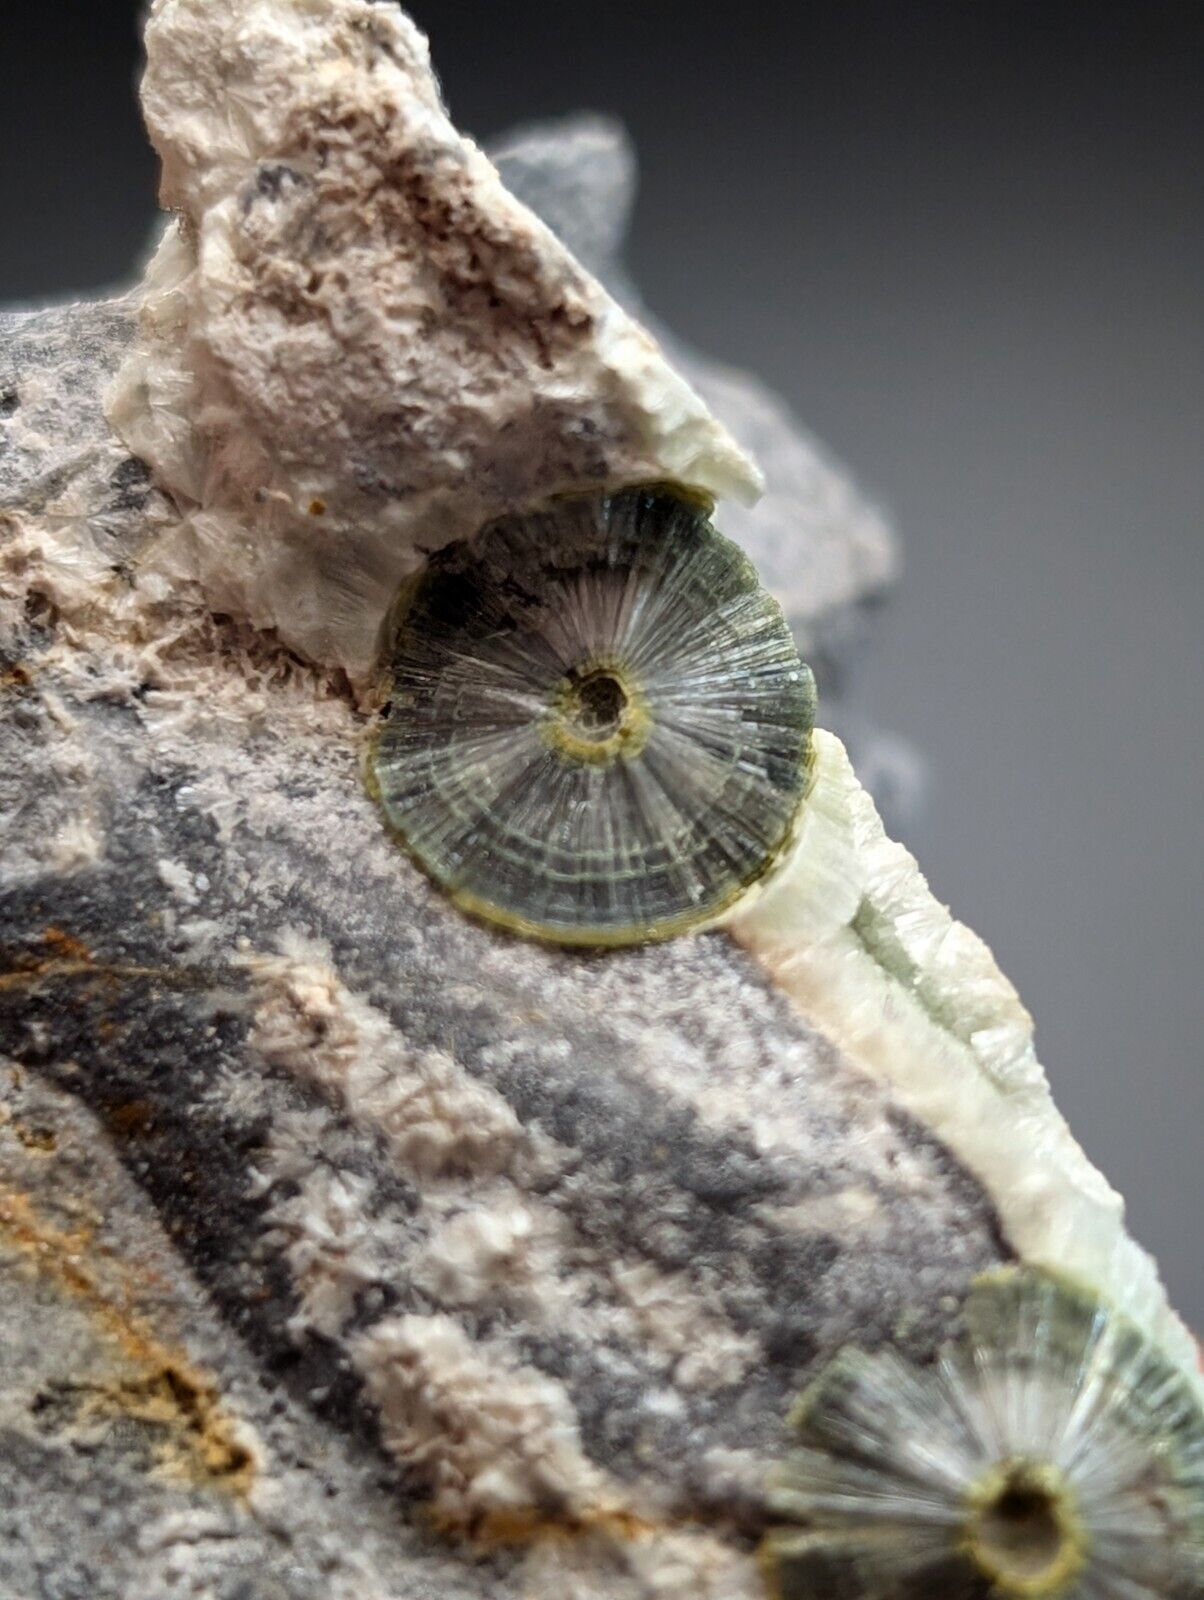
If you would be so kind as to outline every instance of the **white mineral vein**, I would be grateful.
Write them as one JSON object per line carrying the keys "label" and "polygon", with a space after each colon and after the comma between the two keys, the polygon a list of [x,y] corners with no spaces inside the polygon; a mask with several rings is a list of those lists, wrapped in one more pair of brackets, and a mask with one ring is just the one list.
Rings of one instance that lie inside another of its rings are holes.
{"label": "white mineral vein", "polygon": [[871,800],[858,782],[838,739],[818,730],[814,782],[793,852],[764,892],[730,918],[731,933],[760,957],[781,987],[854,1060],[892,1085],[903,1103],[957,1155],[991,1193],[1010,1241],[1024,1259],[1077,1277],[1124,1310],[1190,1373],[1198,1373],[1196,1343],[1169,1306],[1153,1260],[1125,1231],[1123,1199],[1089,1161],[1056,1107],[1033,1045],[1033,1021],[984,942],[935,899],[911,853],[887,837]]}

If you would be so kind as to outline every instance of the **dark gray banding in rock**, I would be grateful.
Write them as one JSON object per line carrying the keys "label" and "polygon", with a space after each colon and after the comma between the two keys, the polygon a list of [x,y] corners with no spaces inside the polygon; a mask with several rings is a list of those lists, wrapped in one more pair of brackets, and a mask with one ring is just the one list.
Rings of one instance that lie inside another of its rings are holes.
{"label": "dark gray banding in rock", "polygon": [[[756,1338],[764,1354],[737,1393],[687,1395],[681,1417],[662,1426],[665,1477],[687,1475],[690,1447],[768,1448],[778,1439],[785,1402],[823,1356],[849,1337],[873,1345],[888,1339],[923,1358],[947,1331],[957,1296],[975,1270],[1007,1256],[990,1204],[948,1154],[799,1020],[746,955],[720,934],[610,957],[578,957],[506,940],[462,919],[393,850],[360,786],[351,751],[333,751],[317,768],[282,742],[256,740],[257,789],[270,791],[271,822],[236,827],[223,843],[213,822],[180,801],[191,774],[165,766],[144,743],[136,713],[110,706],[77,704],[109,816],[103,861],[95,870],[4,894],[0,907],[5,963],[11,971],[45,958],[48,926],[83,942],[99,970],[161,969],[163,977],[47,976],[0,995],[0,1044],[19,1060],[35,1041],[39,1069],[86,1101],[106,1125],[192,1266],[232,1325],[295,1397],[321,1391],[318,1414],[370,1442],[374,1433],[344,1352],[325,1340],[296,1341],[285,1326],[296,1307],[287,1272],[262,1237],[264,1203],[250,1191],[275,1116],[314,1097],[282,1072],[267,1070],[249,1045],[247,975],[227,959],[240,938],[267,952],[285,925],[328,941],[340,980],[381,1010],[413,1049],[439,1048],[504,1097],[521,1124],[554,1141],[563,1171],[540,1190],[592,1250],[640,1260],[711,1283],[733,1327]],[[811,1145],[804,1159],[760,1153],[746,1132],[708,1127],[692,1106],[630,1064],[634,1039],[648,1026],[670,1065],[675,1044],[701,1053],[705,1071],[721,1082],[728,1058],[758,1054],[765,1070],[805,1076]],[[576,1402],[589,1448],[621,1478],[641,1469],[635,1440],[648,1438],[641,1405],[652,1376],[638,1348],[606,1364],[571,1342],[554,1350],[518,1325],[521,1349],[538,1366],[545,1351]],[[206,880],[205,914],[222,928],[221,954],[197,961],[155,925],[169,899],[154,864],[164,854]],[[800,1234],[775,1222],[772,1214],[850,1189],[872,1192],[891,1220],[885,1239],[824,1226]],[[391,1169],[386,1148],[361,1133],[358,1164],[391,1214],[413,1212],[421,1197]],[[255,1116],[223,1111],[219,1085],[245,1077],[261,1083]],[[23,730],[9,722],[0,735],[16,766]],[[422,1297],[392,1295],[390,1306],[426,1310]],[[149,1108],[131,1129],[120,1114],[130,1104]],[[901,1157],[911,1168],[902,1187],[891,1176]]]}
{"label": "dark gray banding in rock", "polygon": [[[0,1045],[102,1171],[114,1149],[138,1188],[106,1190],[99,1209],[131,1245],[160,1224],[173,1249],[173,1290],[197,1310],[190,1336],[232,1404],[255,1419],[269,1481],[329,1486],[331,1537],[353,1551],[366,1527],[383,1570],[421,1574],[432,1547],[405,1530],[430,1483],[387,1458],[355,1364],[354,1338],[388,1316],[448,1311],[474,1341],[558,1379],[574,1407],[586,1455],[677,1514],[748,1531],[758,1524],[757,1462],[781,1448],[786,1400],[840,1342],[892,1343],[923,1361],[947,1331],[971,1276],[1009,1255],[989,1199],[952,1157],[797,1015],[750,958],[720,933],[600,958],[568,955],[497,936],[462,918],[397,852],[360,780],[357,744],[364,726],[335,683],[223,621],[197,618],[180,679],[128,639],[89,648],[67,647],[54,586],[26,573],[19,520],[0,517],[0,564],[11,561],[18,606],[4,617],[0,745]],[[413,1275],[432,1222],[422,1180],[401,1169],[386,1140],[254,1047],[256,992],[246,957],[275,952],[286,929],[323,943],[340,984],[380,1013],[407,1048],[439,1050],[503,1101],[544,1157],[531,1167],[526,1198],[557,1218],[603,1311],[620,1305],[605,1265],[642,1262],[688,1287],[751,1353],[741,1378],[721,1386],[679,1382],[665,1353],[639,1337],[569,1329],[500,1300],[445,1308]],[[64,494],[81,507],[106,582],[123,585],[175,510],[103,422],[98,397],[131,336],[131,311],[118,303],[0,319],[0,392],[20,392],[0,461],[0,507],[53,522]],[[330,1169],[364,1180],[369,1231],[396,1241],[396,1254],[332,1334],[309,1327],[272,1213],[309,1175]],[[9,1479],[56,1507],[38,1549],[66,1548],[73,1504],[112,1534],[185,1503],[209,1516],[208,1490],[163,1497],[127,1452],[112,1516],[28,1419],[6,1413],[0,1380],[0,1426],[15,1431]],[[324,1594],[321,1559],[306,1545],[288,1577],[283,1557],[238,1588],[267,1535],[243,1513],[230,1513],[239,1531],[226,1557],[204,1556],[221,1597]],[[742,1071],[790,1112],[792,1140],[767,1144],[721,1092]],[[509,1593],[505,1562],[458,1577],[393,1585],[398,1595]],[[272,1150],[309,1115],[317,1141],[292,1176],[264,1187]],[[84,1553],[61,1594],[124,1600],[122,1565],[109,1577]],[[182,733],[171,721],[187,673],[198,674]],[[77,821],[83,842],[61,862],[50,845]],[[711,1463],[731,1456],[750,1464],[730,1489]],[[71,441],[53,460],[33,444],[38,436]],[[244,674],[263,671],[252,702]]]}

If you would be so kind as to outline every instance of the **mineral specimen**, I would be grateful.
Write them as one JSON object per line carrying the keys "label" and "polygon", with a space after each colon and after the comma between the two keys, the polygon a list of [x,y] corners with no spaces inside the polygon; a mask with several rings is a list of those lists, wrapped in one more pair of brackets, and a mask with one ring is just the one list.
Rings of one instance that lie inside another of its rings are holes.
{"label": "mineral specimen", "polygon": [[789,837],[804,787],[815,690],[779,608],[760,587],[748,559],[711,529],[699,506],[656,488],[573,498],[496,524],[478,539],[442,551],[405,593],[388,677],[389,713],[375,743],[373,778],[388,817],[420,862],[464,908],[513,928],[577,945],[625,945],[681,931],[721,912],[769,869]]}
{"label": "mineral specimen", "polygon": [[[0,1593],[4,1600],[428,1600],[659,1600],[761,1596],[756,1544],[776,1519],[765,1475],[789,1450],[788,1402],[851,1344],[920,1370],[954,1334],[975,1278],[1014,1259],[1067,1272],[1197,1397],[1193,1349],[1107,1188],[1053,1110],[1024,1011],[983,946],[934,902],[910,857],[888,840],[837,739],[814,731],[807,792],[782,859],[709,931],[598,956],[522,942],[467,918],[399,850],[361,776],[376,714],[382,632],[399,589],[455,542],[567,494],[606,497],[665,482],[756,550],[759,510],[728,520],[757,473],[667,358],[445,118],[418,33],[393,7],[358,0],[156,0],[143,95],[175,221],[142,283],[125,300],[0,319],[0,1262]],[[558,713],[590,736],[624,710],[574,679]],[[841,607],[866,591],[854,561],[840,561]],[[775,484],[767,461],[778,546],[790,489]],[[800,562],[826,563],[800,519]]]}

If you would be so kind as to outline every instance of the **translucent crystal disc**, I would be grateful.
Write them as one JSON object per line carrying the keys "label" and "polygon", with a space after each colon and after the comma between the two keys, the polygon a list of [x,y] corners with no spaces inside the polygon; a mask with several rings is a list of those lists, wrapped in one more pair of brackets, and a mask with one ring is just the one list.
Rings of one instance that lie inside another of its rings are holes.
{"label": "translucent crystal disc", "polygon": [[805,785],[815,688],[777,605],[760,587],[750,563],[695,505],[661,488],[561,500],[539,513],[508,518],[436,555],[401,603],[392,663],[392,695],[374,754],[376,786],[388,819],[425,869],[470,911],[560,943],[619,944],[667,935],[715,914],[765,871],[788,837]]}
{"label": "translucent crystal disc", "polygon": [[761,1552],[773,1594],[784,1600],[1050,1600],[1199,1600],[1204,1594],[1204,1419],[1197,1387],[1136,1326],[1085,1289],[1019,1265],[986,1273],[974,1282],[964,1305],[962,1335],[929,1366],[913,1367],[897,1350],[844,1347],[801,1397],[792,1418],[800,1442],[771,1476],[770,1508],[796,1526],[771,1532]]}

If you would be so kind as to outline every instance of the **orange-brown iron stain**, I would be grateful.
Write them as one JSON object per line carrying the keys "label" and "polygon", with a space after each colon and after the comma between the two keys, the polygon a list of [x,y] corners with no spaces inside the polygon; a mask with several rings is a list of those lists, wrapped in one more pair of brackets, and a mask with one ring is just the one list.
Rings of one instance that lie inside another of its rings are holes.
{"label": "orange-brown iron stain", "polygon": [[[703,1528],[704,1524],[688,1517],[655,1519],[644,1517],[625,1507],[614,1505],[557,1511],[535,1507],[520,1507],[477,1514],[465,1521],[443,1512],[429,1512],[431,1528],[441,1537],[465,1541],[483,1555],[500,1549],[528,1547],[534,1545],[572,1545],[596,1538],[621,1544],[645,1543],[670,1534],[680,1534]],[[715,1518],[708,1518],[704,1530],[713,1535],[717,1530]]]}
{"label": "orange-brown iron stain", "polygon": [[206,980],[201,974],[167,968],[148,967],[134,964],[113,964],[98,962],[83,941],[56,926],[49,926],[42,932],[41,941],[45,954],[23,951],[11,956],[8,969],[0,972],[0,991],[35,988],[42,982],[62,978],[77,978],[114,984],[133,979],[154,980],[176,988],[202,986]]}
{"label": "orange-brown iron stain", "polygon": [[121,1102],[109,1108],[106,1114],[106,1121],[111,1131],[124,1139],[142,1138],[154,1128],[154,1108],[149,1101],[135,1099]]}
{"label": "orange-brown iron stain", "polygon": [[467,1528],[457,1527],[451,1519],[436,1517],[439,1532],[465,1535],[482,1548],[492,1549],[538,1543],[571,1543],[599,1532],[629,1543],[668,1531],[667,1526],[642,1518],[623,1508],[587,1508],[559,1514],[533,1507],[522,1507],[483,1513]]}
{"label": "orange-brown iron stain", "polygon": [[53,1154],[57,1145],[57,1140],[53,1130],[41,1125],[34,1125],[14,1118],[6,1123],[14,1135],[27,1150],[40,1154]]}
{"label": "orange-brown iron stain", "polygon": [[[219,1410],[212,1382],[147,1332],[135,1314],[113,1302],[79,1260],[93,1245],[89,1231],[62,1232],[39,1220],[26,1196],[0,1185],[0,1229],[66,1290],[86,1302],[95,1319],[144,1374],[100,1388],[90,1383],[89,1409],[122,1414],[169,1428],[179,1442],[162,1453],[165,1467],[219,1483],[232,1493],[245,1494],[255,1474],[254,1458]],[[687,1519],[655,1521],[616,1505],[558,1513],[533,1507],[486,1513],[464,1522],[439,1512],[431,1515],[432,1528],[443,1537],[466,1539],[482,1551],[542,1544],[569,1544],[600,1536],[630,1544],[696,1526]],[[0,989],[30,987],[42,979],[79,977],[115,981],[136,977],[175,983],[197,979],[167,969],[101,964],[80,939],[52,925],[42,932],[47,956],[20,955],[8,972],[0,973]],[[145,1134],[153,1121],[153,1107],[146,1101],[129,1101],[111,1108],[106,1119],[114,1132],[129,1138]]]}
{"label": "orange-brown iron stain", "polygon": [[84,1305],[98,1329],[116,1345],[135,1372],[103,1384],[92,1380],[76,1386],[86,1397],[83,1408],[95,1415],[122,1415],[156,1426],[164,1435],[158,1454],[162,1469],[242,1496],[249,1489],[256,1468],[251,1450],[238,1438],[235,1424],[220,1408],[212,1381],[192,1365],[185,1354],[160,1342],[134,1312],[105,1292],[84,1261],[93,1244],[89,1229],[63,1231],[41,1218],[26,1194],[0,1184],[0,1231],[37,1271]]}
{"label": "orange-brown iron stain", "polygon": [[77,937],[51,924],[42,933],[42,941],[59,960],[73,960],[88,965],[93,965],[93,957],[87,946]]}

